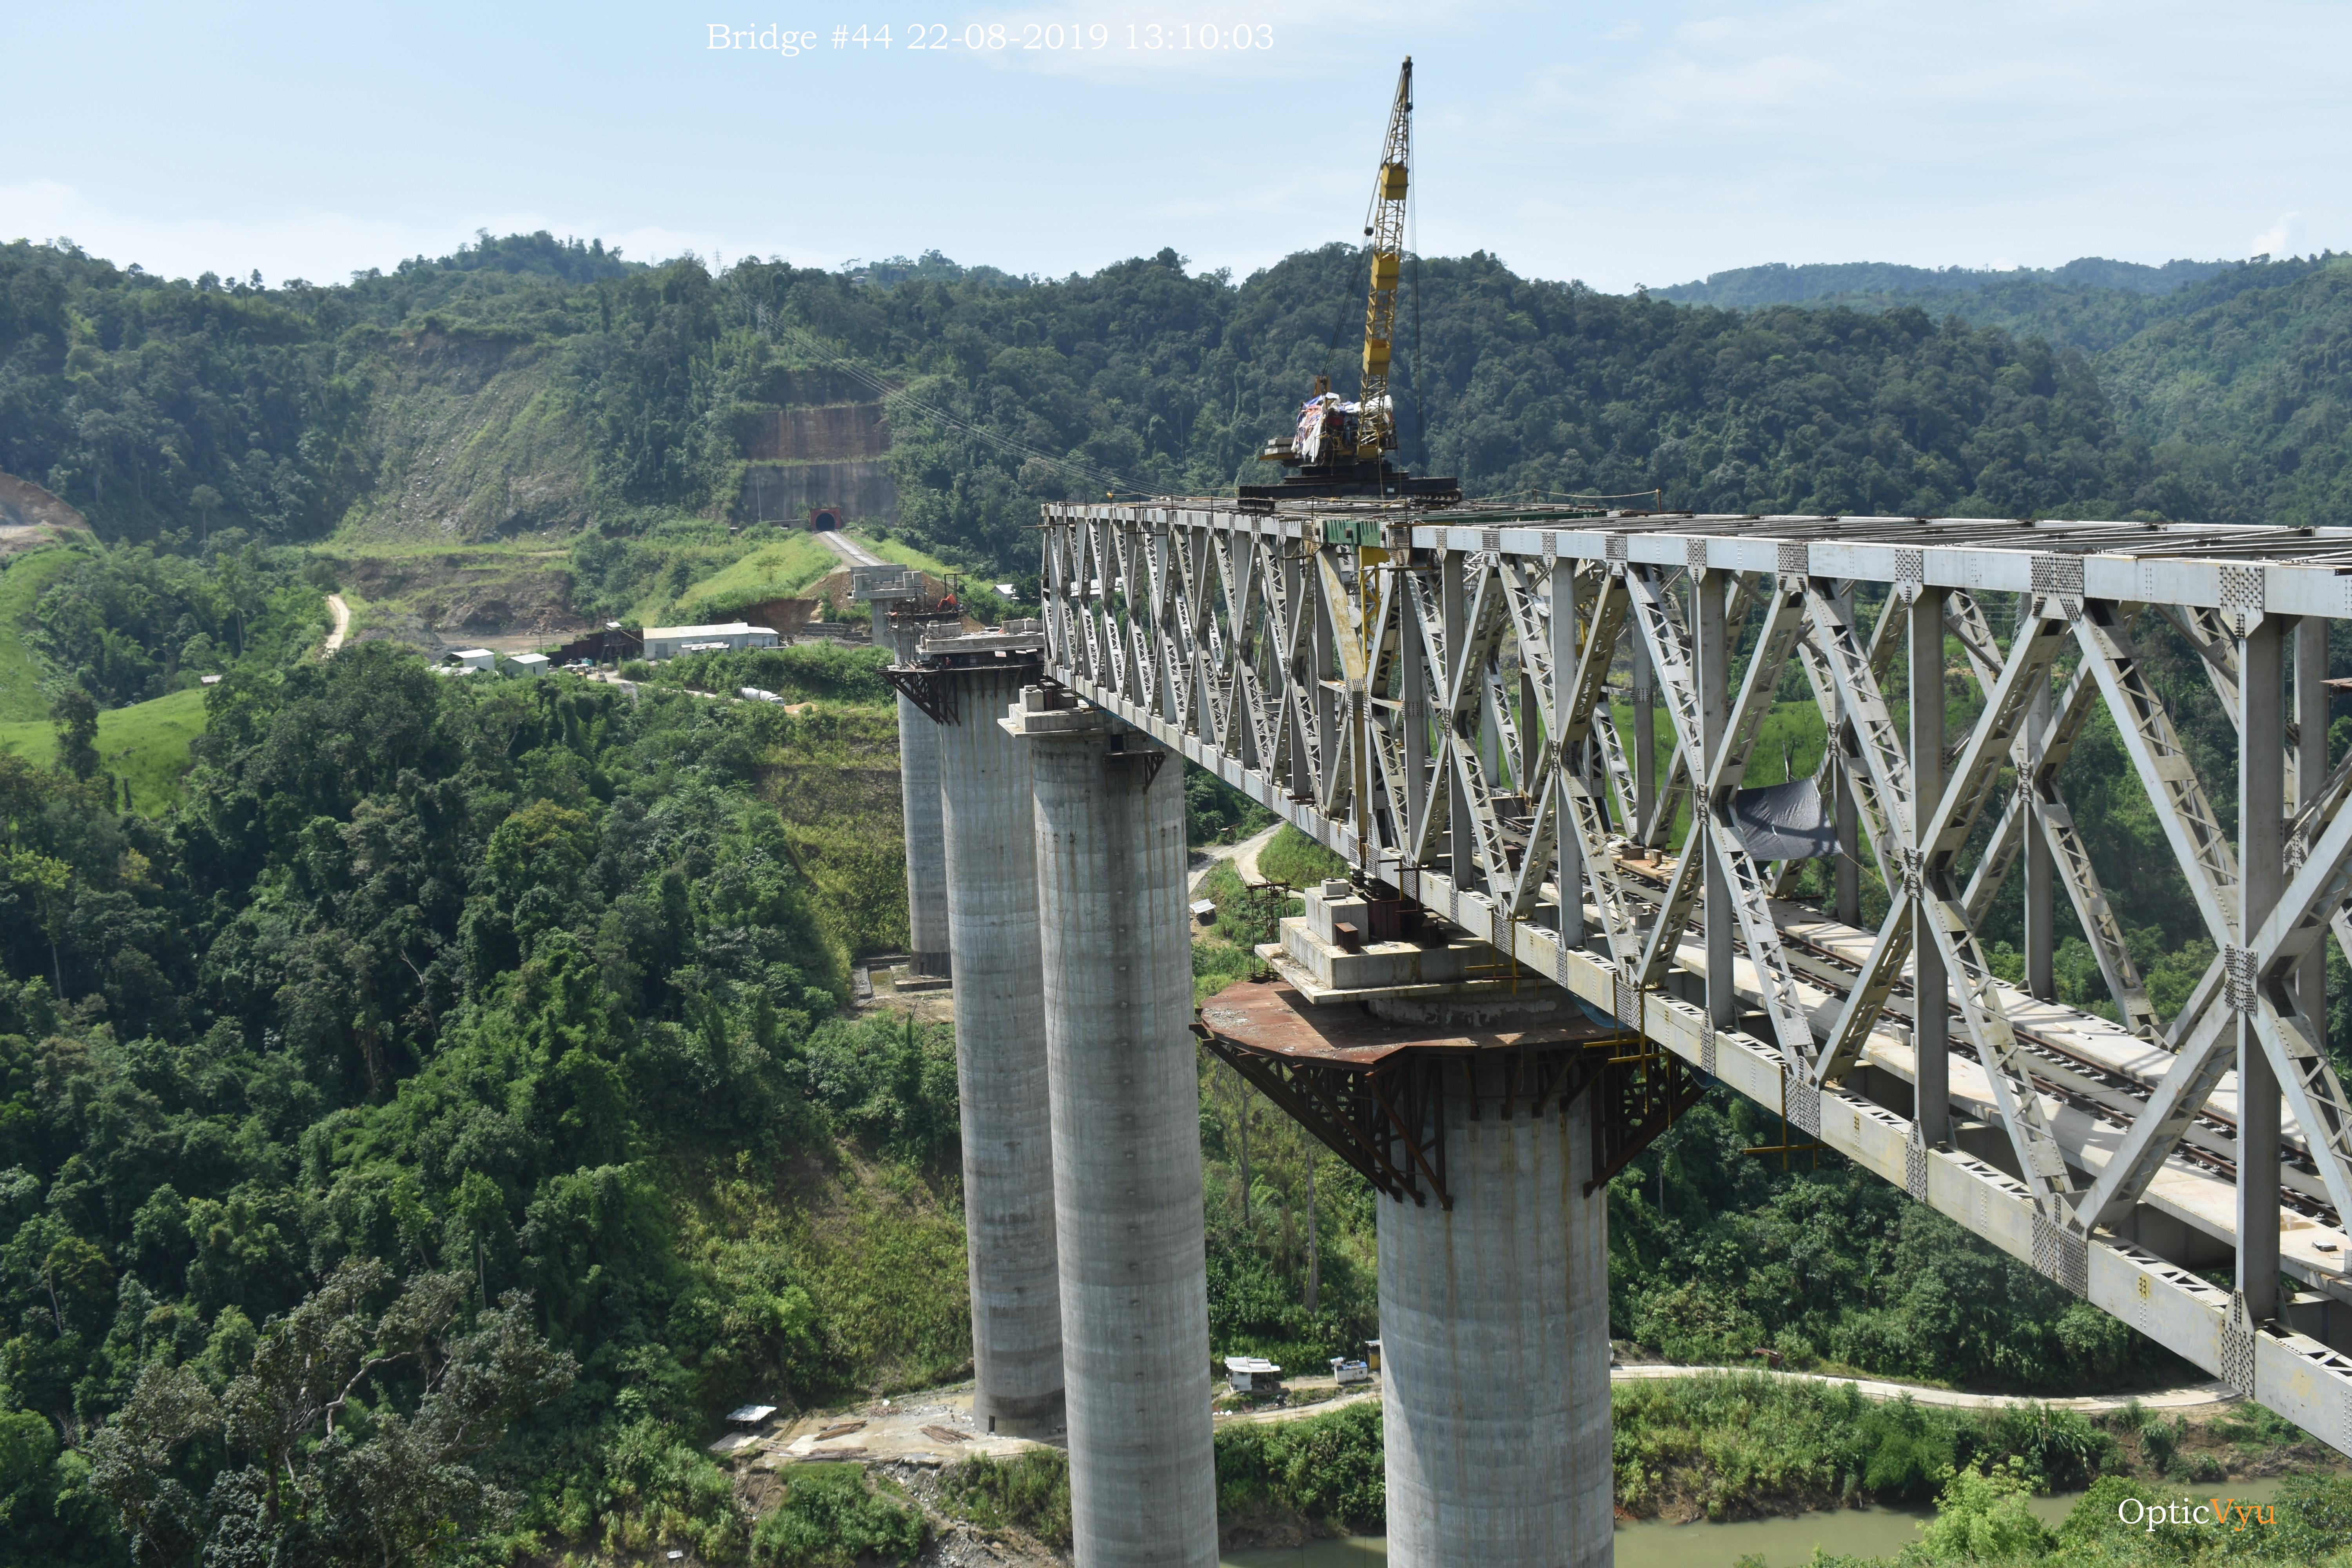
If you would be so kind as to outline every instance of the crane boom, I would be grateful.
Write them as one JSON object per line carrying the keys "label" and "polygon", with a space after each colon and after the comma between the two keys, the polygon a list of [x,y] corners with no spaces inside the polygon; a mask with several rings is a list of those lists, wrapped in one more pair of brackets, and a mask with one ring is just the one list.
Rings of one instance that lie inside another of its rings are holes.
{"label": "crane boom", "polygon": [[1412,59],[1407,56],[1401,68],[1365,227],[1370,255],[1370,276],[1362,359],[1357,450],[1358,459],[1376,461],[1396,447],[1396,424],[1388,384],[1403,248],[1411,145]]}
{"label": "crane boom", "polygon": [[[1332,389],[1328,374],[1318,374],[1291,433],[1269,437],[1256,455],[1259,461],[1279,464],[1285,471],[1279,482],[1271,485],[1237,483],[1236,495],[1245,509],[1261,509],[1283,500],[1373,497],[1448,505],[1461,498],[1461,482],[1453,477],[1414,476],[1390,459],[1399,442],[1390,378],[1405,241],[1411,145],[1412,60],[1407,56],[1398,77],[1378,173],[1363,228],[1370,270],[1362,352],[1360,390],[1352,403]],[[1346,316],[1343,306],[1328,348],[1338,353]]]}

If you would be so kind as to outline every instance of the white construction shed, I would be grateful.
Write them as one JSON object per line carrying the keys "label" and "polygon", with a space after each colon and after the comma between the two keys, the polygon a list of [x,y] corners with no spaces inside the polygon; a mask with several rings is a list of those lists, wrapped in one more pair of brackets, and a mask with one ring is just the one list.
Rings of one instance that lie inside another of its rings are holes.
{"label": "white construction shed", "polygon": [[518,671],[526,675],[541,675],[551,668],[551,662],[547,656],[536,653],[524,653],[509,657],[508,662]]}
{"label": "white construction shed", "polygon": [[740,622],[670,627],[646,627],[644,633],[644,658],[655,661],[676,657],[687,652],[719,651],[777,647],[778,637],[773,629]]}
{"label": "white construction shed", "polygon": [[1236,1393],[1259,1393],[1277,1391],[1282,1387],[1282,1368],[1268,1360],[1252,1356],[1229,1355],[1224,1358],[1231,1386]]}

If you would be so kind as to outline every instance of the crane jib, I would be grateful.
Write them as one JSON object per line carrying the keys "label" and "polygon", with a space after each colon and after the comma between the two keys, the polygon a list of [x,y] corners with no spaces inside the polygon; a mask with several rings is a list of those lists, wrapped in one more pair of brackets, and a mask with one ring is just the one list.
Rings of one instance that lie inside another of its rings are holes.
{"label": "crane jib", "polygon": [[1366,226],[1370,257],[1370,275],[1361,367],[1360,413],[1358,425],[1357,455],[1360,460],[1376,461],[1396,447],[1396,425],[1388,386],[1402,255],[1409,181],[1412,61],[1408,56],[1401,69]]}

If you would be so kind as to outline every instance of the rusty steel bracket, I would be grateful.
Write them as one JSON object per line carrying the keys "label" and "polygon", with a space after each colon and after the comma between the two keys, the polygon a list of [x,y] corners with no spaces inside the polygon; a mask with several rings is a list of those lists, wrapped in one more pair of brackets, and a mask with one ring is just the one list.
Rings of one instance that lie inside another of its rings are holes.
{"label": "rusty steel bracket", "polygon": [[880,672],[887,682],[938,724],[958,724],[960,720],[953,682],[939,678],[946,673],[919,667],[888,666]]}

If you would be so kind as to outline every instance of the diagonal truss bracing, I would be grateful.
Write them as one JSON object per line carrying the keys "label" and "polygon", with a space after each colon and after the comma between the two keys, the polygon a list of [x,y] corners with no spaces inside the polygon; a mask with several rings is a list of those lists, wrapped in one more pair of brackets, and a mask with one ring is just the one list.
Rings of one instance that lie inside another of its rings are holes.
{"label": "diagonal truss bracing", "polygon": [[[1764,878],[1740,837],[1730,808],[1778,679],[1801,629],[1802,590],[1792,584],[1772,590],[1759,640],[1713,756],[1703,740],[1699,683],[1683,630],[1664,605],[1657,574],[1644,571],[1633,575],[1632,600],[1684,755],[1696,760],[1693,795],[1695,836],[1702,831],[1724,877],[1780,1047],[1801,1056],[1811,1044],[1811,1031],[1769,909]],[[1641,978],[1644,984],[1656,983],[1675,952],[1699,890],[1703,853],[1691,843],[1677,861],[1665,906],[1644,945]]]}
{"label": "diagonal truss bracing", "polygon": [[[2054,867],[2100,967],[2105,983],[2126,1026],[2147,1037],[2156,1038],[2160,1029],[2143,979],[2130,955],[2122,925],[2110,904],[2057,784],[2057,773],[2071,753],[2091,711],[2097,687],[2083,671],[2074,673],[2042,733],[2020,740],[2012,757],[2017,782],[1962,898],[1963,908],[1971,922],[1981,922],[2032,831],[2041,832],[2049,847]],[[1990,694],[2001,658],[1990,626],[1971,597],[1955,594],[1947,605],[1981,687]]]}
{"label": "diagonal truss bracing", "polygon": [[[2161,611],[2218,677],[2259,617],[2352,612],[2352,531],[2241,531],[2141,524],[1607,517],[1469,507],[1437,515],[1373,503],[1245,513],[1222,501],[1049,506],[1042,542],[1049,672],[1080,696],[1250,794],[1432,915],[1507,952],[1520,976],[1560,984],[1804,1129],[2352,1452],[2352,1360],[2275,1323],[2246,1331],[2227,1294],[2104,1229],[2161,1198],[2162,1183],[2230,1153],[2232,1122],[2213,1106],[2243,1019],[2284,1087],[2294,1200],[2328,1226],[2352,1199],[2352,1113],[2318,1037],[2324,1010],[2297,993],[2315,944],[2352,938],[2352,763],[2286,805],[2284,891],[2273,912],[2240,930],[2237,852],[2133,645],[2133,609]],[[2051,1044],[2054,1004],[2029,1004],[1994,977],[1975,933],[2037,819],[2126,1017],[2153,1023],[2062,791],[2070,751],[2104,705],[2222,961],[2171,1028],[2172,1053],[2093,1083]],[[1875,936],[1846,931],[1843,966],[1825,965],[1806,912],[1776,900],[1732,807],[1789,660],[1803,672],[1892,906]],[[1870,1100],[1861,1065],[1892,1062],[1880,1018],[1920,941],[1942,954],[1952,994],[1908,1003],[1953,1008],[1976,1107],[2006,1134],[2000,1166],[1918,1142],[1905,1115]],[[1936,585],[1984,702],[1947,757],[1936,799],[1916,799],[1905,739],[1883,689],[1916,584]],[[1611,693],[1635,640],[1648,654],[1679,761],[1644,814]],[[1738,949],[1736,1026],[1708,1024],[1685,946],[1709,853],[1724,869]],[[1696,585],[1729,579],[1746,625],[1725,683],[1705,693],[1690,642]],[[2062,651],[2080,658],[2035,731],[2029,719]],[[1691,839],[1661,865],[1686,799]]]}

